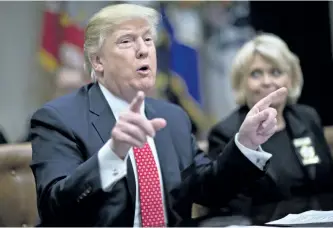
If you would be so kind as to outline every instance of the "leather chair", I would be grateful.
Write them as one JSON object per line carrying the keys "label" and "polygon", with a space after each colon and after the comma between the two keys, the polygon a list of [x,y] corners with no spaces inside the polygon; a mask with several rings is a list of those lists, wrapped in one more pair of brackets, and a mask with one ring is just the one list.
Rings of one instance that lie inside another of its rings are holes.
{"label": "leather chair", "polygon": [[31,143],[26,143],[24,144],[6,144],[0,146],[0,221],[0,226],[12,227],[29,226],[36,226],[38,219],[38,215],[36,202],[36,190],[34,177],[29,166],[31,161],[32,152]]}

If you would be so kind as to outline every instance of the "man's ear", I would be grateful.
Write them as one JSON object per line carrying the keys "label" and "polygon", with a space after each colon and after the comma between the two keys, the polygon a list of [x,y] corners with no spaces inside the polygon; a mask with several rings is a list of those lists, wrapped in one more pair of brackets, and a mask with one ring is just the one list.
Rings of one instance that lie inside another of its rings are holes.
{"label": "man's ear", "polygon": [[104,71],[104,68],[99,56],[97,55],[92,55],[91,58],[91,63],[92,67],[96,72],[101,73]]}

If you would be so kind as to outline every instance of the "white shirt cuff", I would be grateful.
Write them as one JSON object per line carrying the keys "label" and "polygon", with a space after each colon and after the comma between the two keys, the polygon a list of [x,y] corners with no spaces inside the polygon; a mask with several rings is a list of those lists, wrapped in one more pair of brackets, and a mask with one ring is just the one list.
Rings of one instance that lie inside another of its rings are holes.
{"label": "white shirt cuff", "polygon": [[99,171],[100,171],[101,183],[103,191],[111,191],[111,190],[115,183],[124,177],[127,173],[127,168],[126,161],[127,157],[123,160],[119,157],[112,151],[110,146],[111,140],[110,138],[98,152],[97,157],[98,155]]}
{"label": "white shirt cuff", "polygon": [[255,165],[261,170],[263,170],[265,166],[268,161],[272,156],[273,155],[262,150],[261,146],[260,145],[258,150],[259,151],[257,151],[247,148],[240,143],[239,144],[238,137],[239,133],[237,133],[235,137],[235,144],[244,155],[246,157]]}

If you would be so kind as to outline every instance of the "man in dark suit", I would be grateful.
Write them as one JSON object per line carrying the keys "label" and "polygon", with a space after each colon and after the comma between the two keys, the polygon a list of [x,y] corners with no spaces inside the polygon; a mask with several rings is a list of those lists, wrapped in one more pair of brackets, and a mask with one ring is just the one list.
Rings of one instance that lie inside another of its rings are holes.
{"label": "man in dark suit", "polygon": [[87,27],[84,46],[87,59],[86,63],[91,70],[95,82],[83,87],[75,92],[56,99],[46,104],[33,115],[31,122],[31,133],[33,153],[31,167],[36,180],[39,212],[42,226],[166,226],[184,225],[191,217],[191,207],[193,202],[215,207],[220,207],[236,194],[243,186],[263,176],[270,154],[261,150],[260,144],[264,143],[276,130],[276,110],[268,106],[273,102],[286,96],[287,90],[283,88],[270,94],[255,105],[244,121],[239,131],[216,160],[212,162],[198,149],[192,136],[189,118],[181,108],[172,104],[143,97],[154,86],[156,74],[156,52],[153,40],[159,16],[155,9],[129,4],[120,4],[104,8],[91,19]]}

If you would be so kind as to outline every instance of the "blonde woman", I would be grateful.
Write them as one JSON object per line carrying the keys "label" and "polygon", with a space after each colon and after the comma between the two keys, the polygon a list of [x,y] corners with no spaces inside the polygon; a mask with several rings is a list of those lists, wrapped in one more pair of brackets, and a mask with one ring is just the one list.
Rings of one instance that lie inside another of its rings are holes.
{"label": "blonde woman", "polygon": [[[277,210],[278,202],[295,199],[295,197],[303,196],[307,197],[319,193],[332,191],[332,160],[327,142],[325,140],[319,116],[315,110],[308,106],[296,104],[302,90],[303,78],[298,57],[290,51],[286,43],[278,37],[272,34],[261,34],[245,44],[237,54],[233,63],[231,76],[233,89],[235,93],[237,102],[241,106],[236,111],[213,127],[209,135],[209,156],[216,159],[230,139],[234,136],[248,112],[262,97],[282,87],[288,88],[288,97],[276,101],[271,106],[277,110],[277,131],[262,147],[264,151],[270,151],[272,157],[266,176],[249,186],[244,193],[242,200],[236,199],[231,213],[242,213],[253,218],[255,223],[262,223],[285,215],[292,212],[300,212],[304,210],[298,203],[287,204],[284,208]],[[272,211],[283,211],[274,215]],[[324,206],[319,204],[319,208]]]}

